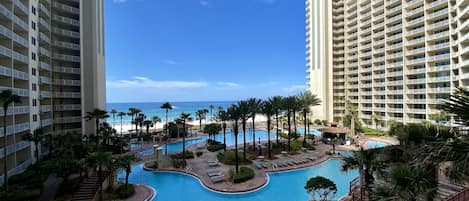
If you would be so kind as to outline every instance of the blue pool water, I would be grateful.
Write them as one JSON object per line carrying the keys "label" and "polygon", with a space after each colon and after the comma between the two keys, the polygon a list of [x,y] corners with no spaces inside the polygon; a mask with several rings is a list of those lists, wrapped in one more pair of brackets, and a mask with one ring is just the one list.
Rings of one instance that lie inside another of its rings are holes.
{"label": "blue pool water", "polygon": [[[308,134],[312,134],[317,136],[321,136],[321,132],[319,130],[315,129],[310,129],[310,133]],[[305,128],[297,128],[297,133],[302,134],[306,133],[305,132]]]}
{"label": "blue pool water", "polygon": [[[149,185],[157,191],[157,195],[153,201],[247,201],[308,201],[311,197],[304,189],[304,185],[309,178],[316,176],[322,176],[330,179],[336,183],[338,190],[336,196],[333,200],[337,199],[348,193],[349,181],[358,176],[357,171],[345,172],[340,171],[341,159],[330,159],[320,164],[307,168],[285,172],[273,173],[269,173],[270,182],[267,186],[257,191],[245,194],[232,195],[222,194],[210,191],[201,186],[198,180],[190,176],[176,173],[164,172],[150,172],[143,170],[141,165],[132,166],[132,172],[129,178],[130,183]],[[118,181],[124,181],[124,175],[122,172],[118,174]]]}
{"label": "blue pool water", "polygon": [[[181,142],[177,142],[179,143],[168,144],[168,153],[173,153],[181,151],[183,143]],[[209,138],[205,135],[198,139],[186,140],[186,147],[199,143],[204,142]],[[267,140],[267,135],[268,137],[267,131],[259,130],[257,130],[255,134],[256,138],[256,144],[259,139],[259,137],[261,141]],[[235,141],[234,138],[234,133],[230,132],[231,133],[226,133],[226,142],[227,146],[233,146]],[[246,142],[247,142],[251,143],[253,138],[252,139],[253,135],[252,131],[247,131],[246,134]],[[215,136],[215,140],[223,143],[223,134],[218,134],[216,135]],[[241,131],[238,135],[238,144],[239,144],[243,143],[244,137]],[[147,150],[140,153],[143,155],[149,155],[154,153],[153,150]],[[270,131],[270,139],[273,140],[277,137],[274,131]],[[163,147],[164,149],[164,144]]]}
{"label": "blue pool water", "polygon": [[369,148],[379,148],[387,146],[387,144],[381,142],[370,140],[369,140],[366,142]]}

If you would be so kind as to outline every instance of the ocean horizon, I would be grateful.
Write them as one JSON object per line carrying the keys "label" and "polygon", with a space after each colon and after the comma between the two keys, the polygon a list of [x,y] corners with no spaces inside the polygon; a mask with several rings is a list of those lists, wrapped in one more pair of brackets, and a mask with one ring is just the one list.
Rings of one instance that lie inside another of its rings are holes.
{"label": "ocean horizon", "polygon": [[[197,116],[195,114],[197,110],[203,109],[207,109],[210,111],[207,115],[209,118],[211,115],[209,106],[213,104],[214,108],[212,111],[214,117],[218,111],[219,106],[225,109],[238,101],[182,101],[180,102],[169,102],[173,105],[173,109],[168,112],[168,120],[171,121],[179,117],[181,113],[190,113],[192,118],[195,120]],[[126,112],[127,114],[129,108],[139,108],[146,117],[147,115],[147,119],[152,119],[153,116],[159,116],[164,123],[166,116],[165,110],[159,107],[165,102],[128,102],[118,103],[114,102],[112,103],[106,103],[106,109],[109,113],[113,108],[119,112]],[[116,116],[114,120],[111,113],[108,119],[108,123],[120,123],[120,117]],[[131,117],[127,115],[122,119],[124,124],[127,124],[131,122]]]}

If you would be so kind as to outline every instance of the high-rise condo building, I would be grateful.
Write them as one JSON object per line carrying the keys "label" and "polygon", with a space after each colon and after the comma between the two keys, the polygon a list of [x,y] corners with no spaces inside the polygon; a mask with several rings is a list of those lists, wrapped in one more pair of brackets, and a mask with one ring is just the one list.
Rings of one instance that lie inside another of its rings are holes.
{"label": "high-rise condo building", "polygon": [[[4,167],[4,158],[7,157],[7,168],[10,176],[21,172],[30,164],[34,162],[34,144],[24,140],[24,136],[38,128],[42,128],[46,134],[69,133],[73,132],[86,134],[94,132],[94,124],[83,120],[85,112],[97,108],[105,109],[105,83],[103,5],[103,0],[1,0],[0,5],[0,91],[9,89],[21,97],[21,103],[11,105],[8,110],[7,125],[0,124],[0,183],[3,183]],[[8,145],[4,146],[4,137],[7,137]],[[3,134],[3,126],[7,126],[7,132]],[[7,149],[7,156],[4,155],[4,149]],[[4,122],[2,114],[0,122]],[[0,113],[3,114],[3,108]]]}
{"label": "high-rise condo building", "polygon": [[456,88],[469,86],[469,0],[330,0],[326,1],[306,0],[307,81],[310,91],[320,97],[324,104],[313,109],[314,115],[318,118],[340,122],[346,111],[346,102],[356,106],[359,118],[366,125],[372,127],[385,127],[387,121],[392,120],[407,123],[417,123],[423,120],[430,120],[430,114],[438,112],[441,106],[441,99],[448,97]]}

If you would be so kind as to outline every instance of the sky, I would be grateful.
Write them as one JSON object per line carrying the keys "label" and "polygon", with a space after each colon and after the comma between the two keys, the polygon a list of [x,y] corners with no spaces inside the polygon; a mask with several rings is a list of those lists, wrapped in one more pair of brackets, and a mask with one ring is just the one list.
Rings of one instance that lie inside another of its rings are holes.
{"label": "sky", "polygon": [[105,0],[105,39],[107,102],[151,102],[174,101],[232,101],[253,97],[264,98],[276,95],[292,95],[306,90],[305,31],[305,11],[304,0]]}

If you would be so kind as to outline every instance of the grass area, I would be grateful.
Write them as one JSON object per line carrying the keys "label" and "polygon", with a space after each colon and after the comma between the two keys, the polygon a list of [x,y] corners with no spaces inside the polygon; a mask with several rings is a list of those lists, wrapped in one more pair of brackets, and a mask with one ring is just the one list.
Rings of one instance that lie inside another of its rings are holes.
{"label": "grass area", "polygon": [[388,133],[384,131],[376,129],[363,127],[363,129],[362,129],[364,134],[366,135],[373,136],[388,136]]}
{"label": "grass area", "polygon": [[[225,152],[220,152],[217,156],[218,161],[224,164],[231,165],[235,165],[236,160],[235,159],[235,154],[234,150],[228,150]],[[238,161],[240,165],[247,165],[252,163],[252,159],[253,161],[256,157],[256,156],[249,153],[246,153],[246,160],[243,160],[243,153],[239,151],[238,152]]]}

